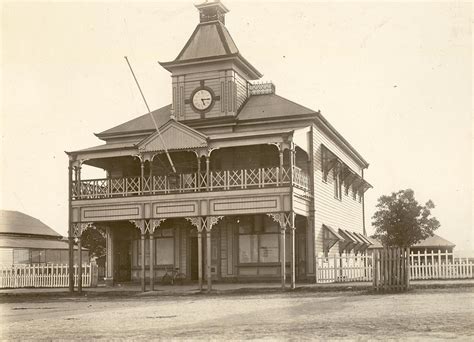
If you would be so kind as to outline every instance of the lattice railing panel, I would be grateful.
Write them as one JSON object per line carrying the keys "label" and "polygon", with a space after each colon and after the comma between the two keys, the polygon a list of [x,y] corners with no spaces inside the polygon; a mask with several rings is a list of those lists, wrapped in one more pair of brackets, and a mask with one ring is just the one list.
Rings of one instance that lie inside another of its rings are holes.
{"label": "lattice railing panel", "polygon": [[211,190],[214,189],[224,189],[226,186],[226,182],[225,171],[212,171],[210,174],[211,182],[210,187],[211,185]]}
{"label": "lattice railing panel", "polygon": [[167,181],[167,177],[165,176],[153,176],[152,192],[155,193],[161,193],[166,191],[167,189],[167,185],[166,187]]}
{"label": "lattice railing panel", "polygon": [[261,174],[261,169],[247,169],[245,173],[245,187],[251,186],[257,186],[260,184]]}
{"label": "lattice railing panel", "polygon": [[[184,174],[160,175],[149,177],[132,177],[86,180],[79,181],[81,182],[73,181],[72,186],[72,199],[91,199],[124,196],[159,194],[163,194],[181,192],[187,192],[240,189],[273,187],[278,186],[285,186],[289,185],[290,179],[290,170],[286,167],[280,169],[279,167],[272,167],[268,168],[219,170],[209,172],[209,180],[206,172]],[[308,175],[299,169],[295,168],[293,179],[295,185],[301,188],[309,189],[309,180]]]}

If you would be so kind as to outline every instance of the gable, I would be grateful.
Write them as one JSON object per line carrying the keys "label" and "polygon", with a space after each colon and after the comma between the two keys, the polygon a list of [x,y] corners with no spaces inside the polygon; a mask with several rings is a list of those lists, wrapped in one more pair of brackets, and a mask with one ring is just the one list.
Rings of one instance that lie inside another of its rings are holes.
{"label": "gable", "polygon": [[159,131],[154,133],[142,141],[138,146],[139,152],[148,152],[165,151],[165,147],[168,150],[178,150],[191,149],[205,147],[208,145],[206,136],[199,132],[185,125],[170,119],[166,124],[160,127]]}

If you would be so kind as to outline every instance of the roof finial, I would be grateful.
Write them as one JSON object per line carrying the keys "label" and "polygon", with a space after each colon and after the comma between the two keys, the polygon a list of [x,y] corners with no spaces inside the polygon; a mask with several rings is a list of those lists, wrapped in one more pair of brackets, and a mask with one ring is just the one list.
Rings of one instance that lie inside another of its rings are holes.
{"label": "roof finial", "polygon": [[199,10],[200,19],[200,23],[203,23],[213,21],[219,21],[225,25],[225,13],[230,11],[222,4],[220,0],[217,0],[210,2],[207,0],[205,2],[194,6]]}

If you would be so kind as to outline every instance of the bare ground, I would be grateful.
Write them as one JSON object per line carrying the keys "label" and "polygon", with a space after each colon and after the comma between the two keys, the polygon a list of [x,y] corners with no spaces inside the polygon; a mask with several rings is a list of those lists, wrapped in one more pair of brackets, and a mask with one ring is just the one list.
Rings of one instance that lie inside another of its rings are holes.
{"label": "bare ground", "polygon": [[202,295],[169,297],[156,296],[108,297],[58,297],[21,299],[0,304],[0,337],[7,340],[94,339],[121,339],[240,340],[247,339],[296,340],[305,339],[318,340],[406,340],[449,339],[474,340],[474,293],[471,287],[457,289],[417,290],[405,294],[373,295],[350,292],[338,293],[286,293],[207,296]]}

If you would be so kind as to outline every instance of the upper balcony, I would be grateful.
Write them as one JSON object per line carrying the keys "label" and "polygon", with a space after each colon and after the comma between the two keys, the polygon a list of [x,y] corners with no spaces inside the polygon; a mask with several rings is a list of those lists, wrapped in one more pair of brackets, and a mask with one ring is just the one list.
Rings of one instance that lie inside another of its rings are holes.
{"label": "upper balcony", "polygon": [[309,181],[308,174],[297,166],[292,168],[285,167],[269,167],[226,170],[215,170],[207,172],[181,173],[163,175],[93,179],[87,180],[77,180],[72,182],[72,200],[99,199],[122,197],[156,195],[183,193],[253,189],[290,186],[293,178],[293,186],[304,191],[309,191]]}
{"label": "upper balcony", "polygon": [[[70,153],[71,167],[71,189],[70,196],[72,200],[90,200],[138,196],[153,196],[186,193],[196,193],[293,187],[311,196],[308,176],[310,157],[306,147],[309,146],[307,126],[299,130],[285,129],[232,133],[215,133],[207,136],[180,123],[171,120],[160,128],[160,134],[154,133],[144,138],[140,136],[120,140],[96,147]],[[105,171],[106,175],[84,180],[81,173],[82,165]]]}

